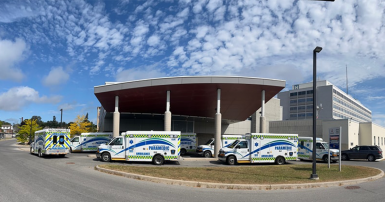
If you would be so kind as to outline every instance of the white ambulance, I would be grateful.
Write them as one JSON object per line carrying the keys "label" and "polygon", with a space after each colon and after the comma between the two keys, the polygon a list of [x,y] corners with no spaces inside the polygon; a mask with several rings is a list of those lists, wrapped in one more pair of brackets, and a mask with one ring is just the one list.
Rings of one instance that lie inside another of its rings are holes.
{"label": "white ambulance", "polygon": [[180,155],[182,156],[189,152],[195,152],[197,147],[197,140],[196,133],[181,133],[181,141],[180,146],[181,150],[180,151]]}
{"label": "white ambulance", "polygon": [[[206,158],[213,157],[214,153],[214,148],[215,138],[211,138],[211,139],[207,141],[207,143],[203,145],[199,145],[196,150],[196,153],[199,155],[206,157]],[[227,147],[232,144],[235,140],[240,140],[245,138],[245,135],[222,135],[221,147]]]}
{"label": "white ambulance", "polygon": [[281,165],[285,163],[289,160],[296,160],[297,156],[298,134],[278,134],[256,133],[251,134],[246,134],[245,139],[243,140],[237,140],[233,142],[230,146],[222,148],[219,152],[218,156],[219,160],[225,162],[230,165],[233,165],[237,163],[275,163]]}
{"label": "white ambulance", "polygon": [[[311,137],[299,137],[298,140],[298,159],[303,160],[312,160],[313,144],[313,138]],[[328,154],[329,144],[326,142],[321,138],[316,138],[316,160],[324,161],[324,162],[328,163]],[[334,163],[338,161],[339,159],[339,150],[337,149],[330,149],[330,161]]]}
{"label": "white ambulance", "polygon": [[108,144],[102,145],[99,146],[96,156],[106,163],[112,160],[129,161],[147,161],[152,162],[156,165],[162,165],[165,160],[170,161],[178,161],[180,156],[180,145],[181,137],[180,132],[176,131],[128,131],[121,134],[121,136],[113,138]]}
{"label": "white ambulance", "polygon": [[67,154],[69,153],[70,147],[70,130],[68,129],[44,129],[35,132],[33,141],[30,146],[30,153],[32,154],[36,154],[40,157],[44,156],[45,155],[57,155],[61,157],[63,157]]}
{"label": "white ambulance", "polygon": [[98,148],[101,144],[105,144],[109,142],[112,138],[112,133],[96,132],[98,133],[83,133],[82,132],[80,136],[75,136],[75,137],[71,139],[71,143],[70,152],[96,152]]}

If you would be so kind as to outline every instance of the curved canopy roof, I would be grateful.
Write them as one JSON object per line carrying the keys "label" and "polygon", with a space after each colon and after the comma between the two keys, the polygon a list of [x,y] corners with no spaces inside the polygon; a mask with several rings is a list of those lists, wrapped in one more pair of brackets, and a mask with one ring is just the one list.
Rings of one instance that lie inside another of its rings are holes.
{"label": "curved canopy roof", "polygon": [[285,81],[280,80],[245,77],[207,76],[200,76],[198,77],[175,77],[151,79],[123,82],[111,82],[101,86],[94,87],[94,94],[107,112],[113,112],[115,105],[115,96],[119,96],[119,112],[140,113],[156,113],[160,114],[166,112],[166,107],[167,91],[170,91],[170,110],[172,114],[189,116],[210,117],[214,117],[216,112],[217,102],[217,89],[221,89],[220,111],[222,115],[222,119],[235,120],[245,120],[261,107],[261,92],[265,89],[265,103],[282,90],[285,86]]}

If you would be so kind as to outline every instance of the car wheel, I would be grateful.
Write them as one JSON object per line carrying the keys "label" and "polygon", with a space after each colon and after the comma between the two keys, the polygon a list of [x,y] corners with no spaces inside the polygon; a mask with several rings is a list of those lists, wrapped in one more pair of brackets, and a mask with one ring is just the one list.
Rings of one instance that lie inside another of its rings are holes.
{"label": "car wheel", "polygon": [[111,160],[110,154],[106,152],[107,153],[103,153],[102,156],[101,160],[104,162],[110,162]]}
{"label": "car wheel", "polygon": [[285,164],[285,159],[282,157],[280,156],[276,158],[275,162],[277,165],[281,165]]}
{"label": "car wheel", "polygon": [[229,156],[227,159],[227,164],[230,165],[235,165],[236,161],[236,160],[235,156]]}
{"label": "car wheel", "polygon": [[372,155],[368,155],[367,160],[370,161],[375,161],[375,157]]}
{"label": "car wheel", "polygon": [[213,157],[212,156],[212,155],[210,151],[205,151],[204,153],[204,157],[207,158]]}
{"label": "car wheel", "polygon": [[324,155],[323,160],[325,163],[328,163],[328,156],[326,155]]}
{"label": "car wheel", "polygon": [[157,155],[153,157],[153,163],[156,165],[163,165],[164,161],[164,160],[163,156],[159,155]]}
{"label": "car wheel", "polygon": [[187,153],[186,149],[181,149],[180,155],[183,156]]}
{"label": "car wheel", "polygon": [[342,160],[349,160],[349,156],[348,158],[347,154],[342,154],[341,159]]}

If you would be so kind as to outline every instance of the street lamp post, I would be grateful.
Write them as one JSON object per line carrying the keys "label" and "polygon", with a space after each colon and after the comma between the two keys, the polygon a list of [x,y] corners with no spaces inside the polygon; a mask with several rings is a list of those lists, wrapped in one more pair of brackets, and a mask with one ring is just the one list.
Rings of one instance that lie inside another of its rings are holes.
{"label": "street lamp post", "polygon": [[318,47],[318,45],[313,51],[313,143],[312,162],[312,173],[310,177],[310,179],[318,180],[319,178],[317,174],[316,173],[316,131],[316,108],[316,81],[316,53],[319,53],[322,49],[322,47]]}
{"label": "street lamp post", "polygon": [[60,109],[61,113],[61,117],[60,128],[62,128],[62,117],[63,109]]}

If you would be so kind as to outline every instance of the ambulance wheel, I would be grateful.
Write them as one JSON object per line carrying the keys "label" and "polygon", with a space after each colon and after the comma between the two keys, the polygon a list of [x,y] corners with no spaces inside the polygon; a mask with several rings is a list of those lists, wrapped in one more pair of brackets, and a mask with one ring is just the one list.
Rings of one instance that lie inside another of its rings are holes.
{"label": "ambulance wheel", "polygon": [[209,158],[213,156],[212,155],[210,151],[205,151],[203,155],[205,158]]}
{"label": "ambulance wheel", "polygon": [[326,155],[323,156],[323,161],[326,163],[328,163],[328,156]]}
{"label": "ambulance wheel", "polygon": [[153,164],[158,165],[163,165],[164,161],[164,160],[163,156],[159,155],[157,155],[153,157]]}
{"label": "ambulance wheel", "polygon": [[282,157],[280,156],[276,158],[275,162],[277,165],[281,165],[285,164],[285,159]]}
{"label": "ambulance wheel", "polygon": [[183,156],[187,153],[186,149],[181,149],[180,155]]}
{"label": "ambulance wheel", "polygon": [[101,160],[104,162],[110,162],[111,158],[109,153],[105,152],[107,153],[103,153],[101,157]]}
{"label": "ambulance wheel", "polygon": [[227,159],[227,164],[230,165],[235,165],[236,161],[236,160],[235,156],[229,156]]}

